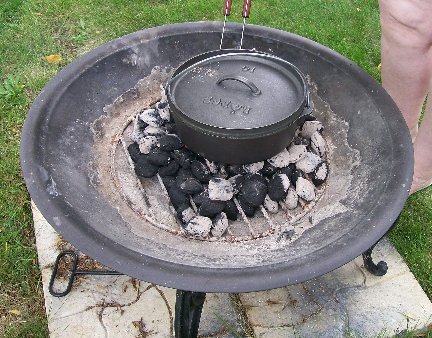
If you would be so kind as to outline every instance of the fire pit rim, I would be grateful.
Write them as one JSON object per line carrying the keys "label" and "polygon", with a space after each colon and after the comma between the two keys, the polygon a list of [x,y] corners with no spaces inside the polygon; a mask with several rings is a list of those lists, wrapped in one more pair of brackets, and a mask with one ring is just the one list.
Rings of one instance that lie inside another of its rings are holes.
{"label": "fire pit rim", "polygon": [[[241,292],[263,290],[300,282],[321,275],[334,269],[353,259],[360,253],[364,251],[385,233],[397,217],[407,198],[413,170],[412,150],[394,146],[395,157],[405,170],[396,171],[394,179],[405,184],[405,188],[393,185],[387,195],[383,193],[377,205],[386,205],[385,211],[377,212],[376,208],[371,211],[369,217],[371,224],[385,224],[389,227],[371,227],[369,232],[364,236],[362,241],[355,240],[348,248],[344,239],[350,238],[349,232],[331,244],[338,255],[324,256],[323,248],[313,254],[323,254],[321,262],[305,267],[300,261],[293,270],[287,270],[284,264],[265,265],[244,269],[207,269],[172,263],[149,257],[142,258],[137,252],[124,247],[120,247],[112,240],[91,228],[76,224],[76,220],[71,220],[57,211],[55,186],[50,185],[54,190],[47,191],[50,177],[44,168],[37,168],[33,165],[40,162],[36,155],[36,135],[31,131],[41,117],[40,113],[55,103],[70,84],[81,74],[100,60],[122,49],[130,48],[132,44],[162,36],[202,32],[215,32],[221,29],[221,22],[205,23],[185,23],[160,26],[133,33],[109,42],[95,49],[64,68],[48,83],[36,99],[30,109],[23,130],[21,144],[21,164],[26,184],[32,198],[45,218],[72,244],[79,243],[82,238],[90,238],[94,241],[78,248],[85,253],[109,267],[137,278],[142,279],[151,276],[150,282],[186,290],[210,292]],[[288,41],[293,38],[305,44],[302,48],[307,50],[312,46],[316,51],[320,51],[319,57],[333,64],[346,73],[356,77],[367,88],[371,90],[371,96],[377,103],[385,104],[387,109],[394,111],[396,106],[385,91],[376,83],[370,81],[370,76],[349,60],[328,48],[294,34],[267,27],[248,25],[248,33],[282,42],[281,35]],[[409,135],[407,130],[401,133],[401,144],[406,145]],[[403,118],[396,115],[389,123],[400,124]],[[236,33],[240,25],[231,23],[227,29],[236,28]],[[183,267],[188,267],[188,274],[184,273]],[[60,84],[64,86],[62,91],[57,90]],[[397,198],[390,197],[396,194]]]}

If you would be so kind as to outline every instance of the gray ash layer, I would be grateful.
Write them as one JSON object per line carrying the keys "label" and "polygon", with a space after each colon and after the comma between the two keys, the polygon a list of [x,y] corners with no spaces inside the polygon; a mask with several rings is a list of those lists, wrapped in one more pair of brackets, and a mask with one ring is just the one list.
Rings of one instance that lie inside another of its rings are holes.
{"label": "gray ash layer", "polygon": [[[209,161],[186,148],[182,143],[178,136],[172,133],[175,128],[175,123],[167,112],[167,103],[162,96],[162,100],[140,111],[134,118],[133,128],[129,136],[133,142],[127,147],[135,168],[135,173],[139,176],[147,179],[158,174],[167,192],[185,235],[198,238],[223,237],[229,228],[229,220],[237,220],[239,216],[252,218],[259,211],[265,210],[272,215],[278,213],[280,204],[286,211],[304,207],[317,198],[316,186],[321,185],[327,177],[328,165],[326,161],[325,141],[321,134],[324,126],[312,116],[308,117],[304,123],[296,132],[296,136],[287,148],[265,161],[241,165],[226,165]],[[210,221],[213,225],[209,228]]]}

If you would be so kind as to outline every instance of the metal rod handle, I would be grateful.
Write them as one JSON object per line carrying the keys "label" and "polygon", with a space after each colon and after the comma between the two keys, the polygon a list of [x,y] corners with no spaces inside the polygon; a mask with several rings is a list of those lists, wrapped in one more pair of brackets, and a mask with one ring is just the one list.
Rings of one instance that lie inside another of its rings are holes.
{"label": "metal rod handle", "polygon": [[231,76],[227,76],[220,79],[215,83],[218,85],[219,85],[224,81],[228,80],[232,80],[237,81],[245,85],[251,90],[252,94],[256,96],[261,94],[261,92],[258,88],[253,82],[246,78],[242,76],[237,76],[233,75]]}
{"label": "metal rod handle", "polygon": [[249,18],[250,14],[251,6],[251,0],[244,0],[243,8],[242,13],[242,17],[245,18]]}
{"label": "metal rod handle", "polygon": [[223,13],[224,16],[229,16],[231,14],[232,0],[224,0]]}

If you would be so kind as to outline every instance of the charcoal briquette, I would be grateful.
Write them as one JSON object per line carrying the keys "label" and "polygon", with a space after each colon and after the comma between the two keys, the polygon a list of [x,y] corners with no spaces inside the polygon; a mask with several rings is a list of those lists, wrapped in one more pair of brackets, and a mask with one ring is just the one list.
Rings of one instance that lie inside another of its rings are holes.
{"label": "charcoal briquette", "polygon": [[289,210],[294,209],[297,207],[298,201],[298,195],[296,191],[293,187],[289,187],[287,195],[284,201],[284,203]]}
{"label": "charcoal briquette", "polygon": [[[254,216],[256,211],[256,207],[252,206],[248,203],[240,196],[239,195],[238,201],[244,213],[247,217],[252,217]],[[264,196],[264,198],[263,201],[265,198]]]}
{"label": "charcoal briquette", "polygon": [[287,149],[283,149],[282,151],[269,159],[268,160],[269,163],[274,166],[278,168],[286,167],[287,166],[291,163],[290,160],[290,155]]}
{"label": "charcoal briquette", "polygon": [[262,161],[258,162],[243,165],[244,171],[247,173],[255,174],[259,172],[264,166],[264,162]]}
{"label": "charcoal briquette", "polygon": [[226,164],[225,169],[229,177],[233,177],[233,176],[245,174],[245,171],[242,165],[227,165]]}
{"label": "charcoal briquette", "polygon": [[135,172],[138,176],[148,178],[154,177],[158,171],[158,167],[151,164],[146,155],[140,155],[140,156],[135,163]]}
{"label": "charcoal briquette", "polygon": [[146,136],[140,140],[139,145],[140,152],[144,154],[147,154],[152,150],[156,148],[159,136]]}
{"label": "charcoal briquette", "polygon": [[272,177],[275,172],[276,172],[278,168],[277,168],[271,164],[267,161],[265,161],[264,164],[263,168],[260,171],[260,173],[264,176],[268,177]]}
{"label": "charcoal briquette", "polygon": [[238,209],[234,201],[232,200],[228,201],[227,201],[223,211],[227,216],[228,219],[233,221],[237,220],[239,213]]}
{"label": "charcoal briquette", "polygon": [[321,122],[314,120],[312,121],[305,121],[305,123],[301,126],[300,130],[300,134],[302,137],[310,139],[310,138],[314,132],[319,131],[320,133],[323,129],[323,126]]}
{"label": "charcoal briquette", "polygon": [[192,218],[196,216],[196,215],[193,209],[188,205],[182,205],[176,210],[177,214],[177,217],[183,225],[189,222]]}
{"label": "charcoal briquette", "polygon": [[220,178],[212,178],[209,182],[208,186],[208,190],[209,198],[213,200],[226,201],[230,200],[233,196],[234,194],[234,190],[232,185],[230,181]]}
{"label": "charcoal briquette", "polygon": [[190,178],[195,178],[195,177],[192,173],[190,169],[187,169],[180,167],[177,173],[177,177]]}
{"label": "charcoal briquette", "polygon": [[212,225],[212,221],[210,218],[202,216],[194,216],[186,225],[184,229],[187,234],[191,236],[199,238],[203,238],[207,237],[210,232]]}
{"label": "charcoal briquette", "polygon": [[270,213],[274,214],[278,212],[279,207],[278,202],[275,201],[271,199],[269,195],[268,194],[265,198],[264,202],[263,204],[266,210]]}
{"label": "charcoal briquette", "polygon": [[291,145],[288,150],[289,154],[289,158],[290,163],[294,163],[298,162],[301,158],[303,158],[307,152],[307,146],[302,144],[298,145],[294,144],[295,145]]}
{"label": "charcoal briquette", "polygon": [[326,179],[328,175],[328,166],[327,162],[321,162],[316,168],[312,175],[312,182],[317,186],[318,186],[325,182]]}
{"label": "charcoal briquette", "polygon": [[173,161],[171,161],[168,165],[161,167],[160,167],[158,172],[161,177],[169,176],[173,176],[174,175],[178,172],[179,168],[179,164],[177,162]]}
{"label": "charcoal briquette", "polygon": [[188,205],[189,204],[189,200],[188,196],[181,191],[176,185],[175,185],[168,189],[168,194],[170,198],[170,200],[175,209],[177,209],[180,207],[184,205]]}
{"label": "charcoal briquette", "polygon": [[209,191],[205,190],[204,191],[200,193],[193,196],[192,199],[196,206],[198,207],[204,202],[208,200],[209,200],[208,192]]}
{"label": "charcoal briquette", "polygon": [[315,198],[315,188],[313,184],[309,181],[308,180],[301,177],[299,177],[297,181],[296,187],[296,191],[299,197],[303,199],[308,202],[313,201]]}
{"label": "charcoal briquette", "polygon": [[170,162],[171,158],[169,153],[158,149],[152,149],[147,156],[149,162],[156,166],[166,166]]}
{"label": "charcoal briquette", "polygon": [[134,142],[135,143],[131,143],[128,147],[128,151],[131,158],[135,163],[141,155],[138,143]]}
{"label": "charcoal briquette", "polygon": [[299,177],[304,178],[305,178],[305,176],[304,172],[296,168],[292,172],[292,176],[291,174],[290,180],[293,186],[296,187],[296,184]]}
{"label": "charcoal briquette", "polygon": [[172,154],[173,157],[176,162],[182,167],[187,169],[191,167],[191,162],[195,160],[195,154],[189,150],[185,148],[180,148],[182,149],[175,150]]}
{"label": "charcoal briquette", "polygon": [[216,216],[213,221],[213,224],[211,230],[211,235],[215,237],[220,237],[224,234],[227,229],[229,224],[227,216],[224,212],[222,212]]}
{"label": "charcoal briquette", "polygon": [[176,182],[177,187],[184,193],[190,195],[192,195],[200,193],[204,190],[203,185],[195,178],[191,178],[177,177]]}
{"label": "charcoal briquette", "polygon": [[286,197],[288,190],[290,186],[290,181],[287,175],[283,174],[275,174],[270,180],[268,184],[268,196],[274,201],[281,201]]}
{"label": "charcoal briquette", "polygon": [[208,199],[204,201],[203,201],[198,210],[198,213],[202,216],[204,216],[212,218],[221,212],[224,208],[226,203],[223,201],[215,201]]}
{"label": "charcoal briquette", "polygon": [[289,166],[282,168],[278,169],[277,173],[284,174],[291,180],[294,169],[295,171],[295,166],[294,164],[290,164]]}
{"label": "charcoal briquette", "polygon": [[145,137],[145,129],[148,125],[140,119],[139,118],[137,115],[134,120],[133,129],[132,133],[130,135],[131,139],[136,142],[139,143],[140,143],[141,139]]}
{"label": "charcoal briquette", "polygon": [[162,126],[163,122],[163,120],[156,109],[145,109],[144,111],[139,114],[139,119],[150,126],[154,127],[158,127]]}
{"label": "charcoal briquette", "polygon": [[177,134],[176,124],[172,122],[168,122],[164,124],[164,128],[166,129],[167,133],[172,134]]}
{"label": "charcoal briquette", "polygon": [[164,151],[168,151],[168,152],[180,149],[182,146],[182,144],[178,136],[174,135],[164,135],[159,138],[158,143],[159,149]]}
{"label": "charcoal briquette", "polygon": [[311,137],[311,148],[318,156],[322,157],[325,155],[326,151],[326,143],[323,137],[320,132],[314,132]]}
{"label": "charcoal briquette", "polygon": [[176,180],[176,178],[172,176],[165,176],[160,178],[162,178],[162,181],[167,190],[168,190],[172,187],[175,186]]}
{"label": "charcoal briquette", "polygon": [[[239,194],[239,199],[241,199],[248,204],[253,207],[257,207],[262,204],[267,194],[267,184],[264,184],[261,180],[254,178],[245,179],[245,180],[242,184]],[[250,175],[253,176],[255,175]]]}
{"label": "charcoal briquette", "polygon": [[208,183],[211,178],[211,174],[210,171],[206,165],[201,162],[197,160],[195,160],[191,162],[191,170],[193,174],[200,182],[204,183]]}
{"label": "charcoal briquette", "polygon": [[146,127],[144,131],[145,136],[161,136],[165,134],[166,133],[164,129],[163,128],[151,126],[150,125]]}
{"label": "charcoal briquette", "polygon": [[292,143],[295,145],[304,145],[308,146],[310,143],[309,139],[303,138],[299,136],[297,136],[293,139]]}
{"label": "charcoal briquette", "polygon": [[306,153],[300,160],[296,162],[296,168],[306,173],[310,173],[314,171],[318,164],[322,162],[321,158],[317,155],[311,152],[306,152]]}
{"label": "charcoal briquette", "polygon": [[236,175],[229,178],[228,179],[228,180],[231,184],[233,188],[233,193],[236,195],[240,190],[242,184],[245,179],[245,176],[240,174]]}

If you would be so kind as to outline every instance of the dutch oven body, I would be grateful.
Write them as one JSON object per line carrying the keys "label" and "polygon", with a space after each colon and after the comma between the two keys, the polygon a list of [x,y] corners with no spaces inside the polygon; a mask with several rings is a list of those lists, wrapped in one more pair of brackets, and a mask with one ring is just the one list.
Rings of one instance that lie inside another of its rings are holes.
{"label": "dutch oven body", "polygon": [[280,58],[268,54],[249,50],[233,49],[213,51],[201,54],[187,61],[176,70],[167,85],[167,97],[181,140],[193,151],[211,160],[224,163],[241,164],[261,161],[269,158],[278,153],[290,143],[295,131],[303,116],[310,113],[312,109],[309,96],[308,86],[302,73],[292,64]]}

